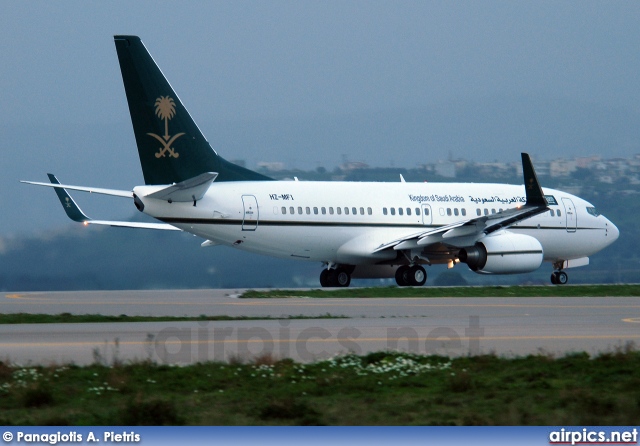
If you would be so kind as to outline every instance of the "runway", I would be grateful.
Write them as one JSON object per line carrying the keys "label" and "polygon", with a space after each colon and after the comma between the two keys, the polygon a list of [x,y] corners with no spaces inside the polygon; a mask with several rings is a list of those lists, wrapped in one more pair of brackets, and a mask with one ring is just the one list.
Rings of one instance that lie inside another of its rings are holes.
{"label": "runway", "polygon": [[0,299],[0,313],[64,313],[81,314],[177,316],[219,315],[281,318],[291,316],[344,316],[348,318],[234,321],[0,325],[0,360],[21,364],[112,363],[116,361],[149,360],[171,364],[186,364],[211,360],[249,359],[267,354],[278,358],[289,357],[299,361],[311,361],[349,352],[362,353],[381,350],[401,350],[420,354],[469,355],[492,353],[509,356],[543,353],[557,355],[578,351],[596,354],[640,342],[640,297],[609,298],[462,298],[238,299],[243,290],[163,290],[145,291],[6,293]]}

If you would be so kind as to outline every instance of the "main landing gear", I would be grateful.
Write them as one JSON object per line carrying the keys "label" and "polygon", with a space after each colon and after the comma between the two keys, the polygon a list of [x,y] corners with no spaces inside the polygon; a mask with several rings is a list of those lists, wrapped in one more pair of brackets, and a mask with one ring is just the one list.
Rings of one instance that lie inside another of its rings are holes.
{"label": "main landing gear", "polygon": [[411,266],[407,265],[402,265],[396,270],[395,277],[398,286],[420,286],[424,285],[427,279],[427,274],[424,268],[420,265],[415,265]]}
{"label": "main landing gear", "polygon": [[[336,266],[333,264],[323,269],[320,275],[320,283],[322,287],[347,287],[350,285],[351,277],[354,267],[348,265]],[[427,279],[427,274],[424,268],[417,264],[412,266],[408,265],[402,265],[396,270],[395,277],[397,284],[402,287],[407,286],[421,286],[425,284]]]}
{"label": "main landing gear", "polygon": [[348,287],[350,284],[351,277],[349,272],[343,268],[339,267],[334,269],[323,269],[320,275],[320,283],[322,287]]}

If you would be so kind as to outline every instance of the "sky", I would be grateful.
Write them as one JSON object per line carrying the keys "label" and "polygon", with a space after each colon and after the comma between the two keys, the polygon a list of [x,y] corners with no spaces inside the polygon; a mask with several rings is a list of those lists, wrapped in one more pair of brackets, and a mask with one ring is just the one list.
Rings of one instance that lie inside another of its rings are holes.
{"label": "sky", "polygon": [[[97,2],[63,1],[3,1],[0,22],[2,44],[0,127],[2,140],[0,237],[16,237],[70,225],[51,191],[18,183],[19,179],[46,181],[46,172],[56,173],[64,183],[124,189],[143,183],[113,40],[115,34],[139,35],[214,148],[227,159],[244,159],[250,168],[260,161],[281,161],[294,168],[336,167],[345,157],[382,167],[414,165],[454,156],[467,159],[518,161],[520,150],[530,151],[536,160],[562,155],[630,156],[640,152],[640,88],[636,77],[640,70],[640,3],[636,1],[601,2],[513,1],[458,2],[454,1],[124,1]],[[81,195],[75,198],[95,218],[130,218],[133,207],[127,200]]]}

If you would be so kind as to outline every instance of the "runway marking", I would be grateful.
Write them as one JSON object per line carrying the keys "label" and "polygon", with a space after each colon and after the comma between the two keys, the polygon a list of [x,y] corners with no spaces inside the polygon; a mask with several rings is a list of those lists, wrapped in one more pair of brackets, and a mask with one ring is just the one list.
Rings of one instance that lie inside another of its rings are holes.
{"label": "runway marking", "polygon": [[[247,343],[251,344],[262,343],[333,343],[347,341],[355,343],[362,342],[379,342],[383,341],[402,342],[414,341],[423,342],[429,341],[446,342],[448,338],[438,337],[420,337],[416,338],[400,337],[396,338],[380,337],[356,338],[312,338],[305,339],[271,339],[267,340],[259,339],[236,340],[232,339],[188,340],[163,341],[161,345],[178,345],[225,344]],[[640,334],[635,335],[603,335],[599,336],[595,335],[529,336],[504,336],[458,337],[457,340],[464,341],[502,341],[535,340],[617,340],[640,339]],[[78,341],[80,342],[38,342],[0,343],[0,347],[74,347],[105,345],[105,342]],[[153,346],[156,341],[119,341],[117,345],[139,346]]]}
{"label": "runway marking", "polygon": [[14,293],[12,294],[7,294],[4,296],[8,299],[40,299],[42,298],[34,297],[28,297],[24,294]]}
{"label": "runway marking", "polygon": [[[69,301],[54,301],[41,297],[33,297],[22,294],[6,294],[5,298],[19,300],[25,305],[38,305],[45,303],[52,305],[111,305],[126,306],[135,305],[168,306],[174,305],[183,306],[249,306],[258,307],[262,306],[266,308],[275,307],[320,307],[339,305],[343,307],[399,307],[398,302],[377,303],[373,302],[352,302],[337,300],[318,302],[303,301],[299,302],[210,302],[164,302],[142,301],[85,301],[81,300]],[[549,304],[505,304],[476,302],[478,303],[413,303],[399,305],[408,308],[415,307],[438,308],[442,307],[471,308],[485,307],[490,308],[527,308],[576,309],[640,309],[640,304],[602,305],[571,305]],[[32,302],[23,302],[28,299]]]}
{"label": "runway marking", "polygon": [[626,318],[622,319],[623,322],[632,323],[640,323],[640,317],[636,317],[634,318]]}

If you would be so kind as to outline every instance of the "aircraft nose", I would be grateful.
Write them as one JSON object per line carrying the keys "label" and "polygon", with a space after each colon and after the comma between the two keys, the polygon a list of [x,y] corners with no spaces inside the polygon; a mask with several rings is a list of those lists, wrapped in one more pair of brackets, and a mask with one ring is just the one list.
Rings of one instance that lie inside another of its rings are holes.
{"label": "aircraft nose", "polygon": [[607,218],[606,227],[607,231],[606,231],[608,242],[609,245],[619,238],[619,231],[617,227],[609,220]]}

